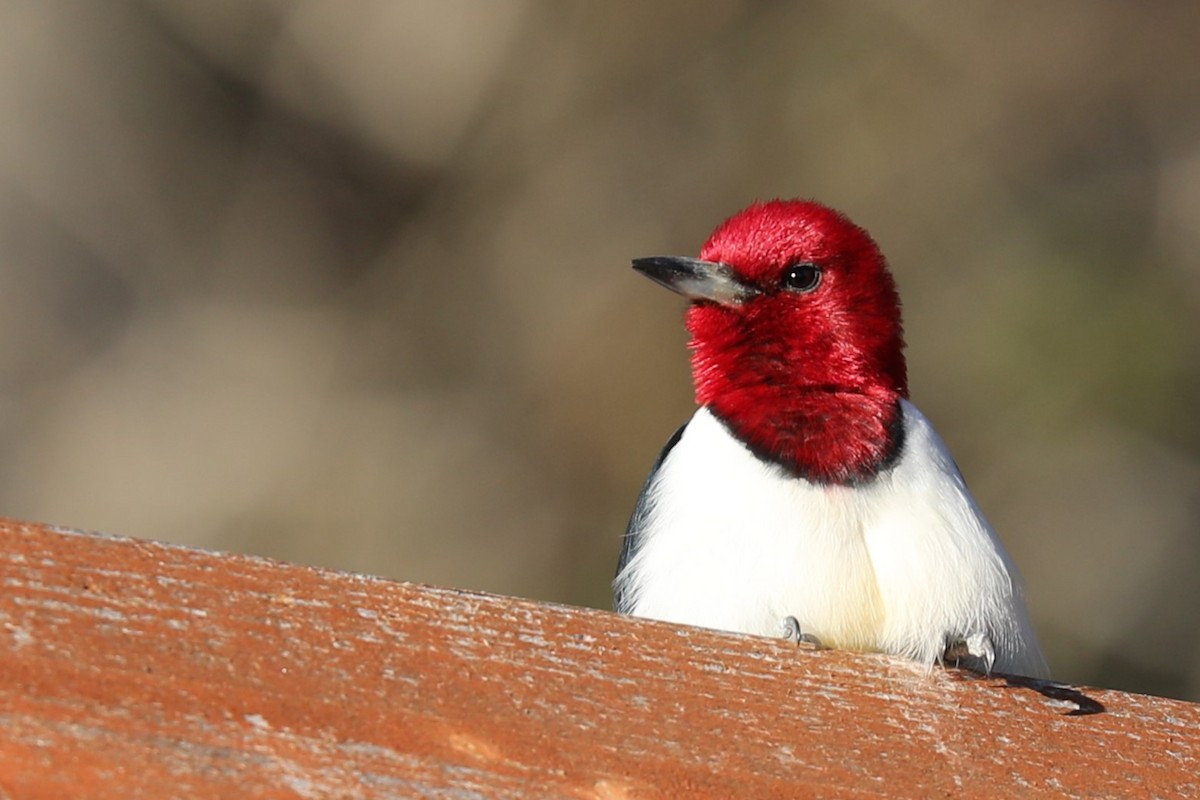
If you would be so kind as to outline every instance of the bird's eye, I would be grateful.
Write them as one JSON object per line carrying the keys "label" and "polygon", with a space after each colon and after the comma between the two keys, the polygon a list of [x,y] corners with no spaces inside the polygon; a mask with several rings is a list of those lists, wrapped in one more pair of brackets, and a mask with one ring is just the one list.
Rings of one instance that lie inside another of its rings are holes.
{"label": "bird's eye", "polygon": [[810,293],[819,286],[822,276],[822,271],[817,265],[807,262],[791,265],[783,275],[782,286],[786,289],[799,293]]}

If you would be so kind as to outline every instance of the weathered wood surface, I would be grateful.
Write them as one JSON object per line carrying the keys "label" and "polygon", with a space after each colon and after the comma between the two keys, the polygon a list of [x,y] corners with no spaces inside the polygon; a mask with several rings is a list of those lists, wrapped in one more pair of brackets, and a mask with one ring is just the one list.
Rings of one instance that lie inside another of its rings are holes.
{"label": "weathered wood surface", "polygon": [[0,798],[489,798],[1103,796],[1117,797],[1200,796],[1200,706],[1145,696],[967,676],[950,670],[925,671],[896,659],[809,650],[769,640],[622,619],[608,613],[348,575],[251,558],[0,521]]}

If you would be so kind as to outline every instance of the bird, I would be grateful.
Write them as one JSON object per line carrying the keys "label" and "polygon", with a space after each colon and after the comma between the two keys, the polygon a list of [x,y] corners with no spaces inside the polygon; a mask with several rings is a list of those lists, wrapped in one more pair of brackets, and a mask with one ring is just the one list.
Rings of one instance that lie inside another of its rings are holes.
{"label": "bird", "polygon": [[1048,670],[1025,603],[1023,585],[1016,566],[977,504],[945,443],[909,397],[899,294],[887,262],[872,236],[837,210],[808,199],[758,201],[718,224],[696,257],[664,256],[633,259],[633,269],[690,301],[685,313],[697,410],[670,438],[645,481],[624,535],[613,586],[615,610],[622,614],[720,630],[812,642],[820,647],[892,654],[929,666],[951,663],[977,670],[1048,679]]}

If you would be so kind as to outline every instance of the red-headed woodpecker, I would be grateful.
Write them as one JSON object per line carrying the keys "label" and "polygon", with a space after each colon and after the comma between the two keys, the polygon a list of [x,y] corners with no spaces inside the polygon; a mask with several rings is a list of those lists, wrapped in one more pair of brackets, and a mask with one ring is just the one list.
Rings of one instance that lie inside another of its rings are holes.
{"label": "red-headed woodpecker", "polygon": [[948,450],[927,419],[909,402],[899,297],[885,260],[872,237],[841,214],[813,201],[774,201],[753,205],[720,224],[696,257],[637,258],[632,265],[644,275],[691,300],[686,316],[698,410],[670,439],[646,481],[624,538],[615,584],[615,606],[621,613],[732,631],[808,639],[830,647],[897,654],[930,665],[943,660],[1040,678],[1048,672],[1026,609],[1016,568],[974,500]]}

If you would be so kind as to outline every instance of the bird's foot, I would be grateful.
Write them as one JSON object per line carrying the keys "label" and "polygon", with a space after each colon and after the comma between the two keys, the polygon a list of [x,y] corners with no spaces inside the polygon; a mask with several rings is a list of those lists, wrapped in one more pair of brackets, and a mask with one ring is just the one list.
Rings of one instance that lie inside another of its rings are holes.
{"label": "bird's foot", "polygon": [[781,637],[796,644],[797,646],[801,643],[807,643],[819,649],[827,649],[815,635],[803,631],[798,619],[795,616],[789,615],[782,619],[780,624],[781,632]]}
{"label": "bird's foot", "polygon": [[995,651],[989,635],[983,633],[975,633],[964,637],[948,636],[941,661],[974,670],[986,674],[990,674],[995,660]]}

